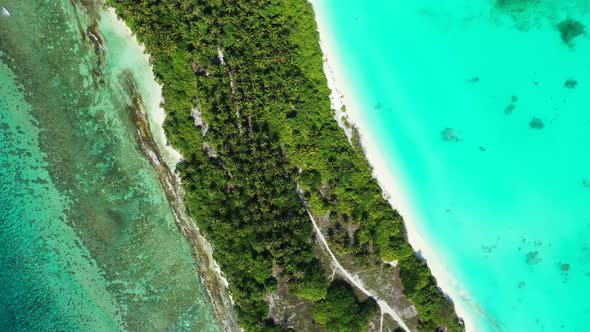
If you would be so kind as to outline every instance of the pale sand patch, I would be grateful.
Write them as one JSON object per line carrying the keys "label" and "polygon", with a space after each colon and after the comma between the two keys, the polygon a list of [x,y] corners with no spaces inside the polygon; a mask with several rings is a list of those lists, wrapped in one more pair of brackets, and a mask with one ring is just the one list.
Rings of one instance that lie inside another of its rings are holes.
{"label": "pale sand patch", "polygon": [[436,278],[438,286],[454,301],[455,309],[459,317],[464,320],[467,331],[473,331],[477,328],[475,322],[463,300],[471,298],[448,270],[443,262],[422,235],[417,223],[420,214],[413,207],[404,190],[403,178],[399,176],[400,172],[396,169],[395,165],[388,164],[384,159],[379,147],[377,138],[371,135],[372,131],[369,125],[363,121],[361,104],[357,95],[355,99],[354,89],[346,83],[352,81],[347,79],[343,65],[338,57],[338,48],[330,33],[330,29],[318,0],[308,0],[313,5],[320,35],[320,44],[324,57],[324,70],[327,77],[329,87],[332,91],[331,99],[333,109],[340,110],[345,104],[346,108],[346,114],[351,124],[355,125],[359,130],[361,141],[366,157],[373,169],[373,175],[377,180],[384,192],[385,197],[396,210],[403,216],[408,235],[409,241],[415,251],[419,251],[426,260],[431,271]]}
{"label": "pale sand patch", "polygon": [[108,15],[102,15],[102,20],[106,20],[116,33],[122,38],[129,41],[129,45],[138,45],[140,51],[146,60],[141,63],[133,62],[130,56],[129,63],[121,64],[130,68],[137,68],[138,65],[143,67],[138,70],[133,71],[144,104],[144,108],[148,118],[151,132],[166,163],[171,170],[176,169],[176,164],[183,159],[182,155],[171,146],[167,144],[167,139],[163,126],[166,116],[165,110],[161,106],[164,101],[162,94],[162,89],[163,85],[157,83],[150,64],[150,56],[146,53],[144,45],[139,43],[130,28],[121,20],[117,16],[114,8],[108,6],[107,11]]}

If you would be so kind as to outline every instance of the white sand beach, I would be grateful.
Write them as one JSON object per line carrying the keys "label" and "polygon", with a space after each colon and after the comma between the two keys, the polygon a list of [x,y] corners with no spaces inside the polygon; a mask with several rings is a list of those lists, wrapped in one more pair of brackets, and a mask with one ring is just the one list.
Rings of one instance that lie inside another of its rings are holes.
{"label": "white sand beach", "polygon": [[[129,45],[138,45],[141,52],[144,56],[146,61],[142,63],[133,62],[133,53],[128,57],[130,61],[121,65],[133,69],[133,75],[141,77],[135,77],[138,85],[138,89],[142,92],[142,97],[144,104],[144,108],[149,120],[152,134],[156,141],[166,163],[171,170],[175,169],[177,163],[182,160],[182,156],[179,152],[168,145],[166,135],[163,126],[166,116],[165,111],[161,105],[164,101],[162,95],[162,86],[156,82],[153,72],[150,66],[150,57],[145,51],[145,45],[139,44],[135,36],[127,25],[121,20],[117,16],[114,8],[108,7],[107,11],[109,15],[103,15],[101,19],[109,21],[108,26],[114,28],[116,34],[129,41]],[[129,52],[134,53],[130,46]],[[142,68],[135,68],[140,65]]]}
{"label": "white sand beach", "polygon": [[344,64],[339,61],[338,46],[331,37],[330,28],[318,0],[309,0],[313,5],[321,39],[320,43],[324,57],[324,68],[332,94],[332,105],[337,111],[344,105],[346,109],[346,115],[350,123],[358,128],[365,154],[373,169],[373,175],[378,181],[391,205],[403,216],[410,243],[415,250],[420,252],[427,261],[429,267],[436,279],[439,287],[453,300],[457,314],[464,320],[467,331],[473,331],[475,327],[475,322],[461,299],[469,297],[446,268],[444,262],[437,256],[435,251],[421,234],[417,223],[419,216],[408,199],[408,195],[404,193],[404,185],[403,180],[398,174],[394,165],[388,164],[383,158],[376,138],[371,136],[371,129],[368,123],[363,122],[362,112],[363,108],[360,102],[359,98],[355,98],[354,87],[346,83],[352,81],[347,78]]}

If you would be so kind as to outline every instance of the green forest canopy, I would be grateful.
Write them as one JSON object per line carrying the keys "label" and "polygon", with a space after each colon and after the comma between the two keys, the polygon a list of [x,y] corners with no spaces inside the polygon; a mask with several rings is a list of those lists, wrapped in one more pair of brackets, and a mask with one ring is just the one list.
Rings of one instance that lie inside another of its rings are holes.
{"label": "green forest canopy", "polygon": [[[300,183],[313,214],[320,216],[329,215],[332,220],[328,240],[338,255],[351,255],[360,263],[398,260],[405,294],[417,307],[424,331],[445,325],[452,331],[462,330],[451,304],[438,288],[425,263],[415,256],[407,241],[402,218],[386,201],[361,150],[352,146],[335,120],[331,108],[314,14],[310,4],[304,0],[109,0],[147,48],[158,80],[164,84],[167,137],[186,159],[176,167],[183,180],[189,211],[215,247],[215,257],[228,279],[240,321],[247,330],[277,329],[274,322],[268,320],[268,306],[262,297],[277,288],[277,279],[287,282],[291,293],[316,303],[315,316],[319,323],[341,319],[330,313],[355,303],[339,286],[328,286],[324,271],[315,256],[311,224],[295,188]],[[193,110],[199,108],[206,126],[195,126]],[[351,239],[344,227],[345,223],[359,226]],[[220,51],[225,55],[223,65],[218,56]],[[273,274],[273,266],[282,272]]]}

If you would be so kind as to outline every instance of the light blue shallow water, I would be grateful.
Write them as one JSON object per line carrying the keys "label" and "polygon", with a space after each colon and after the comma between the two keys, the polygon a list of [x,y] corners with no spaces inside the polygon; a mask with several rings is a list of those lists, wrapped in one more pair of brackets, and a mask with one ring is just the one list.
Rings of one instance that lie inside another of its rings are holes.
{"label": "light blue shallow water", "polygon": [[12,15],[0,15],[0,331],[220,331],[207,290],[199,277],[192,247],[176,224],[176,218],[156,170],[141,150],[133,113],[156,109],[160,96],[150,86],[155,85],[148,62],[138,44],[123,31],[112,15],[97,1],[43,0],[0,0],[0,7],[6,7]]}
{"label": "light blue shallow water", "polygon": [[[362,110],[362,120],[371,130],[363,133],[375,137],[385,159],[403,179],[410,201],[419,214],[417,227],[468,296],[453,299],[464,303],[476,321],[473,331],[586,331],[590,312],[590,155],[590,35],[577,36],[569,45],[562,41],[557,25],[566,18],[573,18],[590,27],[590,1],[517,0],[496,2],[489,0],[402,1],[394,0],[324,0],[317,9],[331,30],[324,36],[338,46],[336,53]],[[566,80],[575,80],[578,85],[566,87]]]}

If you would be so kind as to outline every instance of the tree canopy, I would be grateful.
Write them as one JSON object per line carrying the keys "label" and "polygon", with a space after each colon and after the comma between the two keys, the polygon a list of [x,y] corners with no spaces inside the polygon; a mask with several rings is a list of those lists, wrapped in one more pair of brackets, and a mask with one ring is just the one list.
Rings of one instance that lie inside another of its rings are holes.
{"label": "tree canopy", "polygon": [[[296,189],[299,184],[314,215],[331,217],[327,240],[339,255],[351,255],[361,264],[368,261],[397,260],[413,272],[401,277],[418,279],[405,282],[406,294],[416,305],[422,320],[421,326],[431,329],[444,325],[452,330],[461,330],[452,307],[438,288],[428,269],[413,252],[407,241],[402,218],[386,201],[358,144],[351,145],[333,117],[313,10],[307,0],[107,0],[146,45],[156,77],[162,83],[166,114],[165,131],[170,142],[186,159],[176,167],[185,188],[185,199],[190,213],[215,248],[214,256],[227,276],[240,320],[246,330],[265,330],[274,326],[268,319],[269,310],[263,296],[276,289],[277,280],[284,280],[292,294],[317,302],[318,319],[339,319],[331,314],[338,312],[337,301],[327,300],[332,296],[348,301],[341,286],[328,287],[326,272],[315,256],[312,225]],[[346,225],[353,225],[354,232],[350,234]]]}

